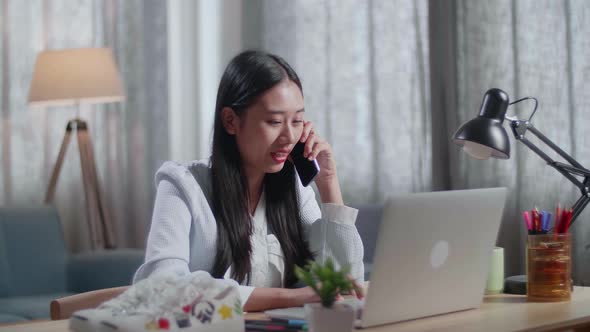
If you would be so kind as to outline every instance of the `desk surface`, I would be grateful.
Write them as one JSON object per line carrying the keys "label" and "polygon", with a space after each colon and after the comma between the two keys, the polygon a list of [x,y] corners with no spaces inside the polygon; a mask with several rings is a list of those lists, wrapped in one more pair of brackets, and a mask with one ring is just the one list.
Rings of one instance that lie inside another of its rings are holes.
{"label": "desk surface", "polygon": [[[441,331],[549,331],[575,327],[590,326],[590,287],[575,287],[571,302],[545,303],[528,303],[525,296],[503,294],[499,295],[486,296],[482,305],[479,309],[469,310],[410,321],[371,328],[363,330],[369,332],[404,331],[428,331],[432,330]],[[68,320],[60,320],[0,327],[0,332],[42,332],[68,332]],[[258,313],[248,313],[246,318],[259,318],[264,314]]]}

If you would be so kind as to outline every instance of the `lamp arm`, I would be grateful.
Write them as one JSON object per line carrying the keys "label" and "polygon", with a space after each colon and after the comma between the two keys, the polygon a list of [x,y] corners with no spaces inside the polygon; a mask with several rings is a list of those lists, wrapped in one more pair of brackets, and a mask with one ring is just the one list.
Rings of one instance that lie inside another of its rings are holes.
{"label": "lamp arm", "polygon": [[556,152],[573,166],[580,169],[585,170],[590,174],[590,171],[587,170],[579,163],[572,157],[561,149],[549,139],[545,136],[535,127],[529,122],[527,126],[530,131],[542,141],[550,147]]}
{"label": "lamp arm", "polygon": [[573,206],[572,209],[572,218],[570,223],[570,227],[571,226],[578,216],[590,201],[590,197],[587,195],[583,195],[583,193]]}
{"label": "lamp arm", "polygon": [[[590,191],[589,187],[590,181],[590,170],[585,168],[572,157],[561,149],[554,143],[550,139],[545,136],[528,121],[515,119],[509,119],[511,128],[516,139],[520,141],[524,144],[574,184],[581,192],[581,196],[572,207],[572,216],[571,225],[590,201]],[[571,166],[566,164],[555,161],[524,136],[528,130],[562,157],[571,164]],[[573,174],[584,177],[583,181],[578,180]]]}

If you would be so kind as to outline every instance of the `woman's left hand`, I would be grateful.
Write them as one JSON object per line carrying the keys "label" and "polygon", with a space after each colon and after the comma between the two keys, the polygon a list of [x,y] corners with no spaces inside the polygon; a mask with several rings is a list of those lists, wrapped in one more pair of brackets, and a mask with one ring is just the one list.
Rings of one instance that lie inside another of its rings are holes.
{"label": "woman's left hand", "polygon": [[311,121],[305,121],[302,135],[300,141],[305,143],[304,156],[310,160],[316,159],[320,167],[320,171],[315,180],[317,182],[328,182],[334,180],[336,177],[336,164],[333,157],[332,148],[329,143],[321,138],[315,131]]}

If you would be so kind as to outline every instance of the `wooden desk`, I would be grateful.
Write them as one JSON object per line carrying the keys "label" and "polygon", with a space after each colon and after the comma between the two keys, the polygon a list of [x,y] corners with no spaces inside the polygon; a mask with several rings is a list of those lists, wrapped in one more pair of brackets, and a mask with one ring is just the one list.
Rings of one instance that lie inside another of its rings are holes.
{"label": "wooden desk", "polygon": [[[380,326],[363,330],[369,332],[406,331],[541,331],[562,331],[566,329],[577,328],[590,330],[590,287],[575,287],[571,302],[545,303],[527,303],[525,296],[507,295],[500,295],[486,296],[482,305],[479,309],[463,311],[400,323]],[[68,320],[35,323],[29,323],[0,327],[0,332],[67,332]],[[249,313],[246,318],[259,318],[264,314],[258,313]]]}

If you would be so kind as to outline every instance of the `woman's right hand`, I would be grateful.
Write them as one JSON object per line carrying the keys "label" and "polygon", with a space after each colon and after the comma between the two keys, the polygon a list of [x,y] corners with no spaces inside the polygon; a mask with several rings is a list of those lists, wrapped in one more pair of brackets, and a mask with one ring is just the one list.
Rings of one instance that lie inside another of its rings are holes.
{"label": "woman's right hand", "polygon": [[[307,287],[291,289],[283,288],[262,288],[258,287],[254,289],[244,305],[244,311],[250,312],[263,311],[271,309],[290,307],[300,307],[307,303],[313,303],[320,302],[320,298],[311,287]],[[336,295],[336,300],[341,300],[344,298],[340,295]]]}
{"label": "woman's right hand", "polygon": [[[307,286],[306,287],[291,289],[287,290],[291,293],[289,295],[290,300],[289,306],[291,307],[298,306],[302,306],[306,303],[315,303],[320,302],[320,298],[311,287]],[[336,297],[337,301],[344,299],[339,293]]]}
{"label": "woman's right hand", "polygon": [[302,306],[306,303],[320,302],[320,298],[311,287],[307,286],[300,288],[288,289],[288,296],[289,300],[288,307]]}

